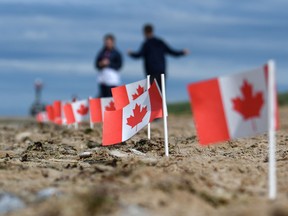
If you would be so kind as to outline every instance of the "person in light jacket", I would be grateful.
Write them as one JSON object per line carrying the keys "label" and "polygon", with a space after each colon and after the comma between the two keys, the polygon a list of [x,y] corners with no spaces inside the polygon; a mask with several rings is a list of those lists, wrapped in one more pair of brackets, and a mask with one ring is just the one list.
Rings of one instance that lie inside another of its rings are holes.
{"label": "person in light jacket", "polygon": [[120,70],[122,66],[122,58],[121,54],[117,49],[115,45],[115,38],[112,34],[108,34],[104,36],[104,46],[100,51],[97,56],[95,62],[95,68],[99,70],[98,79],[100,92],[99,97],[112,97],[111,88],[115,87],[119,85],[121,81],[120,78]]}

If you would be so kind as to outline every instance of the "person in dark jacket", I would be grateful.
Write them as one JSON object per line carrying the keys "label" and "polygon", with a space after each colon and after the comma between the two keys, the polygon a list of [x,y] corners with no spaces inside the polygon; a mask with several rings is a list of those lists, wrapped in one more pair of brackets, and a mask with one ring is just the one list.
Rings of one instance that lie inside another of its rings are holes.
{"label": "person in dark jacket", "polygon": [[133,52],[129,49],[127,54],[133,58],[144,58],[144,67],[146,75],[150,75],[150,82],[152,83],[154,79],[156,79],[158,83],[160,88],[161,88],[161,73],[166,74],[166,62],[165,55],[167,54],[171,55],[175,57],[186,55],[188,54],[188,50],[175,50],[171,48],[162,40],[154,36],[153,30],[153,26],[149,24],[148,24],[144,26],[143,31],[146,40],[145,40],[140,49],[138,52]]}
{"label": "person in dark jacket", "polygon": [[110,97],[112,96],[111,89],[112,88],[119,85],[121,81],[120,80],[120,73],[119,71],[122,65],[122,58],[120,52],[116,49],[115,44],[115,37],[111,34],[107,34],[104,38],[104,46],[97,56],[95,63],[95,68],[99,69],[98,80],[100,88],[100,93],[99,97]]}

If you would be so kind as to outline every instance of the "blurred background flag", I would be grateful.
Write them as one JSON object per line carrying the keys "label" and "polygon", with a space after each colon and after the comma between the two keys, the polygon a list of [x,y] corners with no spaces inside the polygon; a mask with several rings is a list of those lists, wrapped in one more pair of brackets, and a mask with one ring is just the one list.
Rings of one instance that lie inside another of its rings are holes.
{"label": "blurred background flag", "polygon": [[47,105],[46,108],[47,115],[48,119],[50,122],[54,122],[54,113],[53,106],[51,105]]}
{"label": "blurred background flag", "polygon": [[113,111],[115,110],[114,101],[112,97],[108,97],[106,98],[93,98],[89,99],[90,113],[90,120],[92,123],[103,122],[104,115],[104,111]]}
{"label": "blurred background flag", "polygon": [[36,116],[36,118],[37,122],[42,123],[48,122],[48,116],[46,111],[42,111],[44,112],[39,112]]}
{"label": "blurred background flag", "polygon": [[78,123],[80,123],[87,119],[89,115],[89,107],[88,100],[81,100],[77,101],[69,103],[65,103],[64,107],[63,105],[63,110],[64,114],[63,121],[65,120],[65,124],[69,125],[74,124],[75,124],[75,127],[78,128]]}

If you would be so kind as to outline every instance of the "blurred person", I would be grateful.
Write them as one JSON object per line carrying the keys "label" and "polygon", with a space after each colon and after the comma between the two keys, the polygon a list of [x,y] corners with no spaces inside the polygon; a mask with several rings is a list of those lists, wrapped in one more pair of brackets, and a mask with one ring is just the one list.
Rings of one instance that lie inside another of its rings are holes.
{"label": "blurred person", "polygon": [[110,97],[112,96],[111,89],[112,88],[119,85],[121,81],[120,78],[120,71],[119,71],[122,65],[122,57],[120,52],[116,49],[115,44],[115,38],[112,34],[108,34],[104,36],[104,46],[101,50],[97,56],[95,63],[95,68],[99,70],[98,78],[100,94],[99,97]]}
{"label": "blurred person", "polygon": [[170,47],[162,40],[154,35],[153,25],[147,24],[143,26],[143,31],[145,39],[139,51],[135,52],[128,50],[128,55],[134,58],[144,58],[144,67],[146,75],[150,75],[150,82],[152,83],[155,78],[158,83],[161,89],[161,76],[162,72],[166,76],[166,62],[165,55],[167,54],[171,55],[175,57],[186,55],[190,52],[186,49],[180,50],[175,50]]}

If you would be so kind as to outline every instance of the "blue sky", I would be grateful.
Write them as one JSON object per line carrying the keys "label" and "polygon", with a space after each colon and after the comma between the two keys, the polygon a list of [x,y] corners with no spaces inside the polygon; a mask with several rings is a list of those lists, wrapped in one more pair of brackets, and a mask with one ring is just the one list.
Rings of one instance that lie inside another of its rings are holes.
{"label": "blue sky", "polygon": [[117,45],[124,56],[125,64],[122,70],[123,79],[124,83],[143,78],[142,60],[131,60],[126,55],[126,49],[138,49],[143,39],[141,32],[142,25],[147,22],[153,23],[156,28],[156,34],[163,38],[174,48],[188,48],[192,53],[187,57],[174,59],[169,57],[168,72],[168,101],[180,101],[187,100],[186,85],[190,82],[241,71],[262,65],[269,59],[274,58],[277,63],[277,76],[278,86],[281,91],[288,90],[288,77],[287,73],[288,63],[288,1],[284,0],[249,0],[235,1],[227,0],[183,1],[167,0],[163,1],[147,0],[143,1],[135,0],[108,0],[102,1],[84,0],[0,0],[0,97],[1,101],[0,110],[0,115],[26,115],[34,97],[33,84],[35,78],[42,78],[45,84],[43,99],[48,103],[56,99],[66,99],[75,94],[82,98],[97,95],[96,74],[93,65],[95,56],[102,45],[102,38],[105,33],[112,32],[117,36]]}

